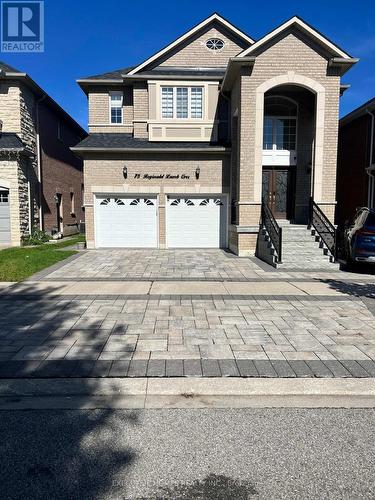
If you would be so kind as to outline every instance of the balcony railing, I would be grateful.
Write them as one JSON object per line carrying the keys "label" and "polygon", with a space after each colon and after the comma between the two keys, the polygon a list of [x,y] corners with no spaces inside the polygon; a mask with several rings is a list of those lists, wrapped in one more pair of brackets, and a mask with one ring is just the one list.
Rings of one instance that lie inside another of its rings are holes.
{"label": "balcony railing", "polygon": [[337,231],[335,227],[324,213],[311,197],[310,199],[309,221],[308,225],[309,229],[313,228],[316,232],[320,238],[323,243],[331,254],[335,262],[337,259]]}

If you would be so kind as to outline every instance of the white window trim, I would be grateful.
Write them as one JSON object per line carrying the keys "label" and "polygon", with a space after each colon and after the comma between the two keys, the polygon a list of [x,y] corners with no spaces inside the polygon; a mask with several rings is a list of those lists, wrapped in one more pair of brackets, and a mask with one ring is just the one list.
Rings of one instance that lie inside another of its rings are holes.
{"label": "white window trim", "polygon": [[[207,116],[205,103],[206,101],[206,89],[205,85],[201,84],[197,84],[193,85],[182,84],[174,85],[161,84],[159,88],[159,116],[160,120],[165,121],[171,120],[180,122],[187,121],[197,121],[199,122],[204,121],[206,116]],[[188,116],[185,118],[181,118],[177,117],[177,88],[188,88]],[[202,88],[202,116],[199,118],[191,117],[191,88]],[[173,117],[163,117],[162,112],[162,103],[163,99],[162,90],[164,88],[173,88]]]}
{"label": "white window trim", "polygon": [[[123,105],[124,98],[123,93],[122,91],[112,91],[108,93],[109,103],[109,124],[112,126],[122,126],[124,118]],[[121,97],[121,106],[115,106],[121,108],[121,122],[119,123],[112,123],[111,119],[112,101],[112,96],[116,96],[114,95],[120,95]]]}

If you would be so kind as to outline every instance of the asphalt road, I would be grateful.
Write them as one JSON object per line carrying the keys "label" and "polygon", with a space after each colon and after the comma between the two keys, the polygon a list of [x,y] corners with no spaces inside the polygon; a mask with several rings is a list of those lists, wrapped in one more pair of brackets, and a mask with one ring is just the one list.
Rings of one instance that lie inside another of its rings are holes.
{"label": "asphalt road", "polygon": [[118,410],[72,411],[0,411],[0,499],[155,499],[192,499],[225,500],[254,498],[269,499],[358,499],[375,497],[375,425],[375,410],[301,409],[217,409],[213,410],[153,410],[131,411]]}

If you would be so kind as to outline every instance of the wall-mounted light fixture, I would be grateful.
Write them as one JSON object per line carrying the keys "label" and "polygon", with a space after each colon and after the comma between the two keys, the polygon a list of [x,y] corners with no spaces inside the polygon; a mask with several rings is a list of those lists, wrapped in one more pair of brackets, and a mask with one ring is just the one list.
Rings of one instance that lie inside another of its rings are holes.
{"label": "wall-mounted light fixture", "polygon": [[124,179],[127,179],[128,174],[128,170],[126,164],[123,168],[123,175]]}
{"label": "wall-mounted light fixture", "polygon": [[196,168],[195,173],[196,179],[199,179],[200,175],[200,169],[199,164]]}
{"label": "wall-mounted light fixture", "polygon": [[53,198],[55,202],[55,204],[58,204],[59,202],[59,198],[57,194],[55,194]]}

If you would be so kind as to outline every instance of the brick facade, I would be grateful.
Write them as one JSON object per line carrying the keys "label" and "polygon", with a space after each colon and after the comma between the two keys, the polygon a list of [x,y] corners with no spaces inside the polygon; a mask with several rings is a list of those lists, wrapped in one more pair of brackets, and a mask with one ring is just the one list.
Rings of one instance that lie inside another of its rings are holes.
{"label": "brick facade", "polygon": [[[163,248],[165,244],[165,194],[184,194],[188,195],[229,193],[229,155],[208,155],[184,153],[184,160],[181,154],[167,154],[140,155],[135,156],[123,155],[123,159],[86,159],[84,172],[86,219],[86,234],[88,247],[95,247],[94,210],[94,194],[107,193],[134,195],[138,193],[145,194],[149,193],[158,196],[159,213],[159,247]],[[148,174],[157,175],[166,173],[173,175],[185,175],[189,179],[155,179],[145,180],[143,175]],[[122,168],[125,163],[128,169],[128,178],[124,180]],[[196,180],[195,171],[198,164],[200,168],[200,177]],[[140,175],[139,179],[134,178],[136,174]]]}
{"label": "brick facade", "polygon": [[371,146],[371,116],[364,111],[362,114],[355,119],[341,125],[339,133],[338,163],[337,182],[337,197],[336,224],[343,225],[347,220],[352,220],[357,208],[371,205],[371,193],[369,193],[369,182],[370,178],[366,171],[371,162],[370,156]]}
{"label": "brick facade", "polygon": [[[291,219],[298,223],[307,223],[310,195],[332,221],[336,205],[336,167],[338,132],[338,119],[341,69],[330,63],[340,50],[318,39],[320,35],[309,33],[309,27],[301,27],[298,19],[263,43],[256,43],[250,57],[241,58],[241,54],[253,48],[250,38],[241,37],[235,29],[231,30],[218,20],[213,21],[143,66],[133,79],[125,78],[121,87],[124,93],[124,122],[115,132],[129,132],[134,139],[166,140],[166,122],[160,114],[160,82],[146,75],[154,69],[159,70],[159,79],[169,86],[185,84],[180,71],[190,69],[227,68],[225,76],[220,78],[219,88],[214,88],[220,97],[215,100],[215,128],[229,130],[232,156],[220,160],[222,167],[226,169],[220,176],[209,167],[212,158],[209,153],[203,153],[200,162],[203,166],[199,189],[220,186],[221,192],[229,194],[230,224],[228,230],[229,248],[235,253],[246,256],[254,254],[258,234],[262,199],[263,135],[264,97],[270,95],[285,96],[297,102],[297,128],[296,165],[290,164],[293,194]],[[168,126],[175,128],[173,141],[180,142],[181,154],[165,154],[165,159],[158,158],[156,154],[120,153],[111,160],[112,151],[97,153],[82,153],[85,160],[85,184],[87,189],[85,197],[88,239],[94,246],[93,194],[98,188],[109,193],[137,193],[152,192],[159,195],[160,215],[160,246],[165,244],[165,228],[164,213],[166,186],[149,183],[145,186],[137,183],[129,177],[125,182],[122,178],[122,165],[126,164],[130,173],[137,169],[154,173],[169,171],[194,171],[196,160],[183,153],[183,143],[190,135],[182,129],[198,127],[198,120],[188,119],[184,122],[173,119]],[[80,84],[89,97],[90,132],[113,132],[114,128],[107,122],[101,123],[109,113],[109,93],[115,83],[107,85],[104,78],[99,86],[94,76],[91,84]],[[224,41],[224,49],[216,52],[207,49],[206,40],[217,37]],[[194,181],[180,182],[180,192],[193,193],[196,186]],[[201,80],[193,75],[194,81],[206,86],[203,75]],[[223,144],[228,139],[227,133],[218,135]],[[160,69],[169,70],[166,76],[160,76]],[[351,65],[354,60],[344,53]],[[156,134],[150,136],[149,126]],[[123,74],[115,76],[121,81]]]}
{"label": "brick facade", "polygon": [[[50,217],[51,193],[49,186],[56,181],[64,184],[64,190],[73,187],[77,194],[78,217],[83,220],[81,186],[83,182],[82,160],[74,156],[69,148],[84,138],[86,134],[58,105],[47,96],[43,97],[39,88],[31,81],[25,81],[22,73],[13,79],[8,80],[5,67],[3,79],[0,84],[0,118],[3,132],[16,134],[24,146],[22,153],[12,153],[0,149],[0,186],[9,189],[11,238],[11,245],[20,245],[33,228],[41,226],[49,232],[53,227]],[[61,122],[67,140],[57,146],[57,122]],[[40,157],[38,149],[38,113],[39,123]],[[46,210],[44,226],[43,224],[43,210]],[[40,218],[40,205],[42,205],[42,222]],[[42,172],[42,184],[38,180]],[[43,182],[47,183],[45,192]],[[41,163],[38,169],[38,157]],[[70,224],[71,220],[67,218],[66,222]]]}
{"label": "brick facade", "polygon": [[[83,198],[83,168],[82,161],[70,151],[70,146],[76,145],[80,138],[78,132],[70,127],[68,123],[55,114],[48,106],[41,104],[39,115],[41,125],[40,130],[40,140],[42,171],[42,185],[43,227],[47,232],[57,229],[57,216],[56,203],[54,197],[57,193],[62,195],[63,234],[70,234],[77,231],[78,225],[84,221]],[[58,126],[60,130],[58,138]]]}

